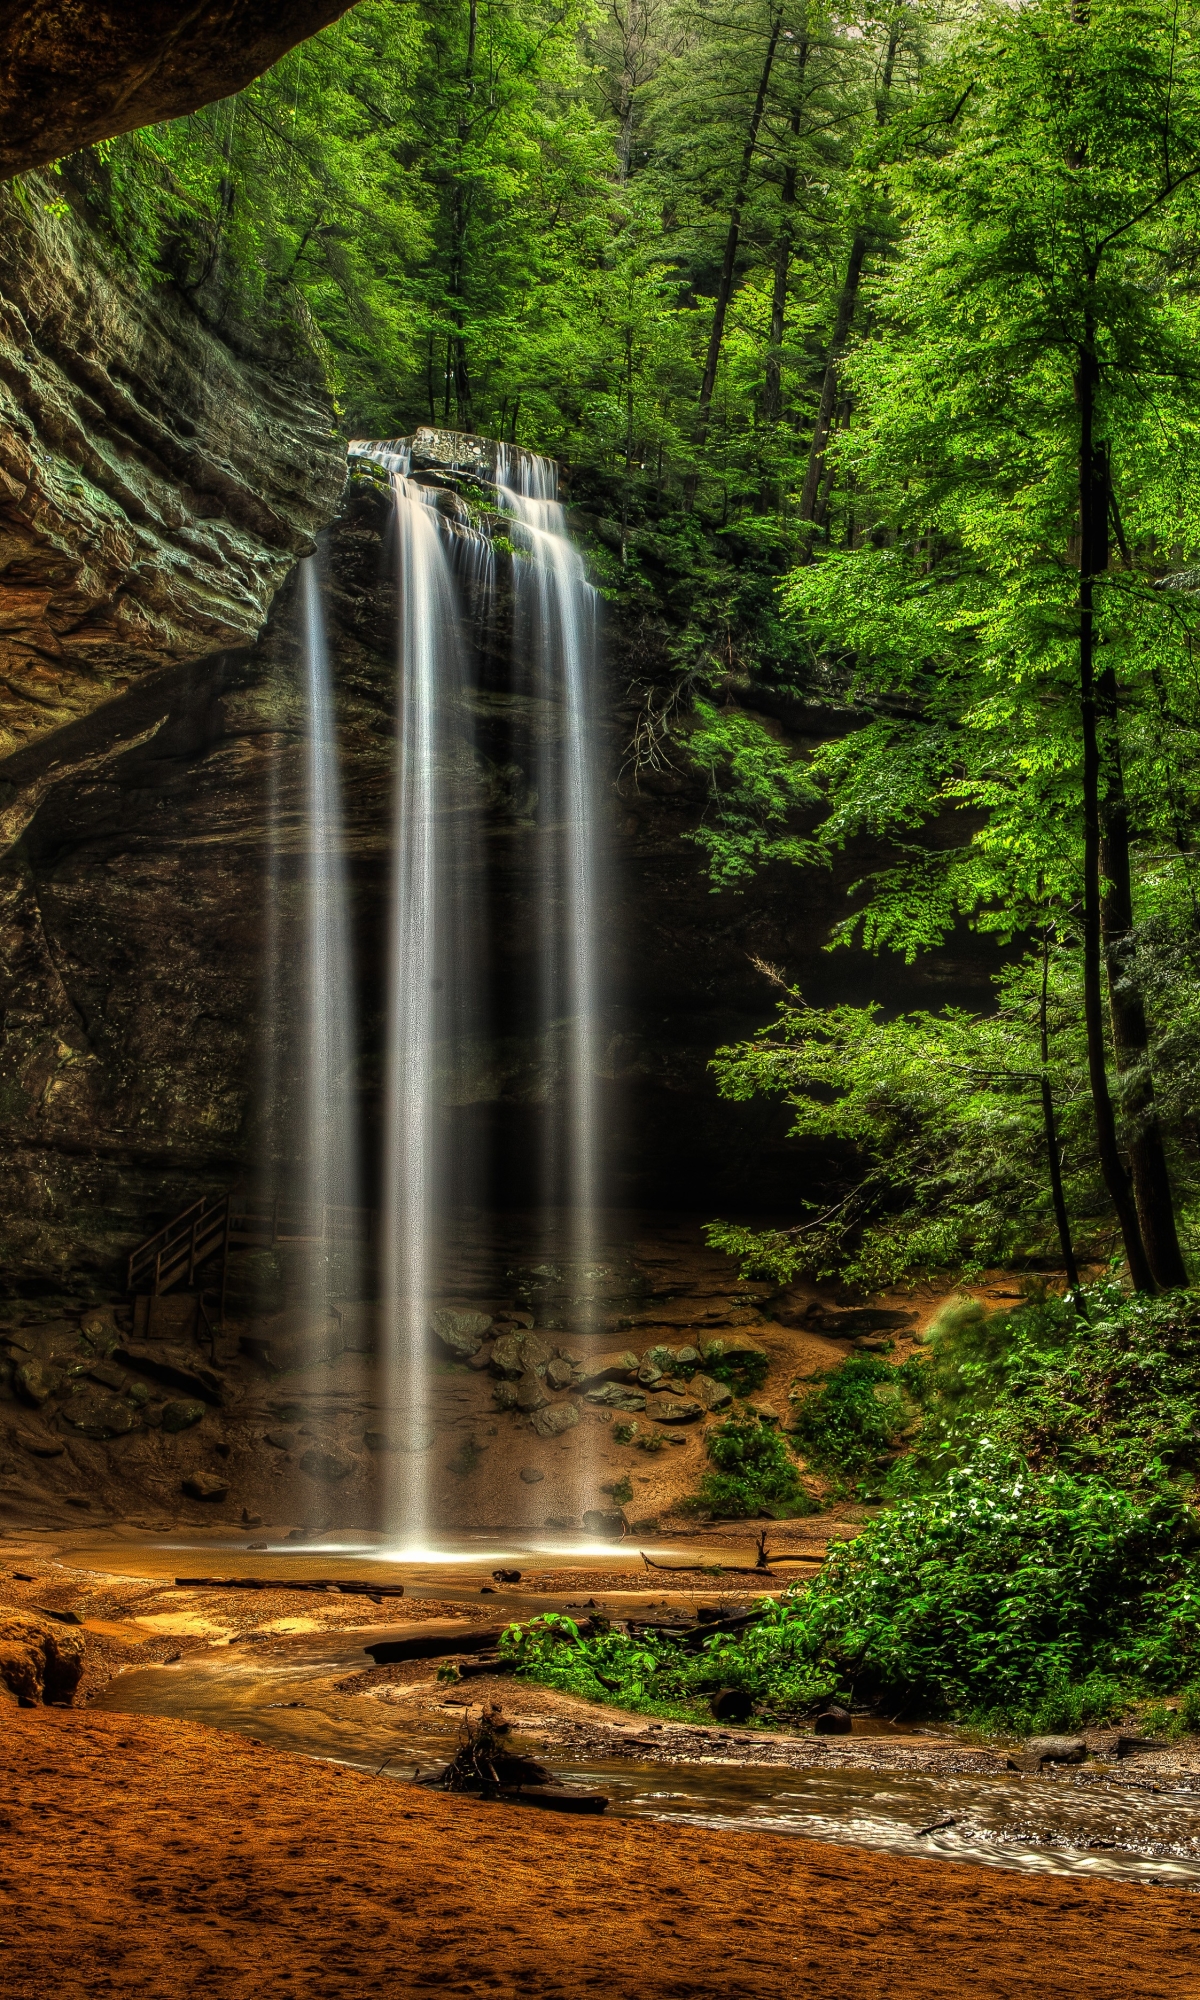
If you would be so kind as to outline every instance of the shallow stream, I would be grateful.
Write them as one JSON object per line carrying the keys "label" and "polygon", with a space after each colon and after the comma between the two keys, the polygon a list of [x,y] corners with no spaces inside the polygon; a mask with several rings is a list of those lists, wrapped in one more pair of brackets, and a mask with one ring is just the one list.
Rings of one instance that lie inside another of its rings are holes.
{"label": "shallow stream", "polygon": [[[785,1769],[719,1763],[635,1762],[626,1756],[578,1762],[567,1749],[545,1752],[558,1777],[607,1792],[612,1813],[725,1829],[742,1828],[1019,1870],[1200,1888],[1200,1796],[1125,1765],[1111,1774],[1094,1765],[1045,1776],[932,1775],[905,1770]],[[273,1647],[233,1646],[174,1665],[132,1670],[114,1679],[92,1705],[103,1709],[193,1721],[249,1734],[266,1745],[409,1779],[453,1753],[456,1730],[417,1726],[401,1704],[337,1694],[335,1682],[368,1665],[360,1632],[328,1633]]]}

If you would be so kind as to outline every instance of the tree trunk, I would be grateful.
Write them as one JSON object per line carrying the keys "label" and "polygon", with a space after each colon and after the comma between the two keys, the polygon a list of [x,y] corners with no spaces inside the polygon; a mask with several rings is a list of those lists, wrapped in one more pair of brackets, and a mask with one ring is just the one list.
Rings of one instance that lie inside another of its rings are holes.
{"label": "tree trunk", "polygon": [[1069,1289],[1080,1312],[1085,1311],[1065,1195],[1049,1065],[1048,987],[1049,977],[1050,929],[1043,936],[1042,978],[1039,1003],[1040,1087],[1052,1203]]}
{"label": "tree trunk", "polygon": [[[743,212],[782,23],[782,12],[773,9],[769,38],[752,113],[743,148],[730,214],[723,259],[699,400],[695,444],[698,451],[706,442],[727,313],[732,292]],[[694,496],[698,475],[694,472],[688,480],[687,495],[689,502]]]}
{"label": "tree trunk", "polygon": [[1095,398],[1099,372],[1094,350],[1094,326],[1089,318],[1075,379],[1075,393],[1079,416],[1078,474],[1079,478],[1080,557],[1078,596],[1079,626],[1079,676],[1083,761],[1084,859],[1083,931],[1084,1005],[1088,1068],[1101,1169],[1120,1227],[1132,1281],[1138,1291],[1152,1292],[1155,1287],[1126,1170],[1120,1154],[1115,1117],[1109,1088],[1102,984],[1100,760],[1095,663],[1094,579],[1106,571],[1108,556],[1107,466],[1095,437]]}
{"label": "tree trunk", "polygon": [[[798,96],[789,127],[794,152],[785,167],[781,189],[781,222],[775,257],[769,344],[766,362],[762,411],[764,423],[772,427],[778,423],[782,412],[782,355],[790,265],[794,248],[797,177],[794,149],[801,132],[802,112]],[[798,46],[796,83],[798,91],[803,81],[809,52],[809,42],[806,32]]]}

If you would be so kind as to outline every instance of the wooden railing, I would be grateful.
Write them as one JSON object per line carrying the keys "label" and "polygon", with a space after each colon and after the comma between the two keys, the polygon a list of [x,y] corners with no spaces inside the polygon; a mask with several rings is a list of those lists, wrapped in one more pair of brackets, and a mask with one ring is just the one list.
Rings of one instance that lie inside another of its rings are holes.
{"label": "wooden railing", "polygon": [[230,1248],[271,1246],[288,1243],[374,1244],[378,1213],[368,1209],[332,1204],[318,1205],[279,1201],[256,1202],[232,1193],[197,1200],[130,1253],[127,1269],[127,1290],[160,1296],[181,1282],[192,1284],[200,1267],[219,1254],[224,1265]]}

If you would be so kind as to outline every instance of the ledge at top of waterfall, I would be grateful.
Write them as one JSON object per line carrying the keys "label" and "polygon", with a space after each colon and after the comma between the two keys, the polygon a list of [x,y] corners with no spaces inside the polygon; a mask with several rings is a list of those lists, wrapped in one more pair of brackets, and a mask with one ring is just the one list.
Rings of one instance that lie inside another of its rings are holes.
{"label": "ledge at top of waterfall", "polygon": [[557,468],[556,462],[520,447],[484,437],[433,427],[421,427],[409,436],[384,440],[352,439],[347,448],[348,457],[380,465],[384,470],[416,474],[427,472],[473,479],[483,484],[511,488],[535,498],[550,500],[556,498]]}

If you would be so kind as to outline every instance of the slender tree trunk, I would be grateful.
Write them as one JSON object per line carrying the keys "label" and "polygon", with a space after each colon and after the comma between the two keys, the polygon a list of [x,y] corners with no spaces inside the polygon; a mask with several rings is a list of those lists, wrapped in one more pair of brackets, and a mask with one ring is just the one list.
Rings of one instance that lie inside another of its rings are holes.
{"label": "slender tree trunk", "polygon": [[[743,148],[731,206],[723,259],[699,400],[695,440],[695,448],[700,451],[706,442],[729,302],[732,294],[743,212],[782,23],[782,13],[773,8],[768,43],[754,104]],[[689,504],[694,497],[698,474],[692,473],[687,483],[686,496]]]}
{"label": "slender tree trunk", "polygon": [[1049,926],[1043,936],[1042,978],[1039,1001],[1040,1087],[1049,1176],[1054,1214],[1069,1289],[1080,1311],[1084,1310],[1081,1284],[1065,1197],[1060,1151],[1049,1066],[1048,992],[1051,932]]}
{"label": "slender tree trunk", "polygon": [[1123,783],[1114,674],[1110,667],[1098,677],[1099,708],[1107,733],[1107,794],[1102,807],[1101,870],[1105,881],[1100,916],[1114,1054],[1121,1086],[1120,1098],[1139,1227],[1156,1284],[1167,1289],[1187,1286],[1188,1276],[1177,1233],[1172,1192],[1155,1100],[1145,1006],[1130,977],[1129,952],[1133,921],[1129,814]]}
{"label": "slender tree trunk", "polygon": [[[472,425],[472,393],[468,361],[465,302],[466,270],[466,244],[470,199],[464,183],[463,156],[470,133],[470,104],[474,94],[478,23],[478,0],[468,0],[468,41],[464,83],[465,104],[457,123],[457,160],[451,209],[450,311],[453,326],[451,368],[457,424],[469,430]],[[447,386],[447,413],[449,409],[450,382]]]}
{"label": "slender tree trunk", "polygon": [[[788,286],[795,234],[795,212],[798,178],[794,152],[801,130],[802,110],[798,95],[789,126],[793,149],[784,171],[781,189],[781,222],[775,257],[769,342],[766,364],[762,411],[764,423],[773,426],[778,423],[782,412],[782,355]],[[809,39],[805,32],[798,47],[796,85],[798,93],[803,82],[809,53]]]}
{"label": "slender tree trunk", "polygon": [[1101,766],[1095,662],[1094,582],[1107,568],[1108,546],[1107,466],[1095,436],[1095,403],[1098,369],[1094,349],[1094,325],[1089,316],[1074,385],[1079,417],[1079,482],[1080,562],[1078,591],[1080,700],[1083,756],[1084,860],[1083,932],[1084,1005],[1088,1068],[1101,1169],[1120,1227],[1132,1281],[1137,1290],[1153,1292],[1155,1286],[1126,1169],[1121,1157],[1108,1078],[1102,979],[1101,896]]}

